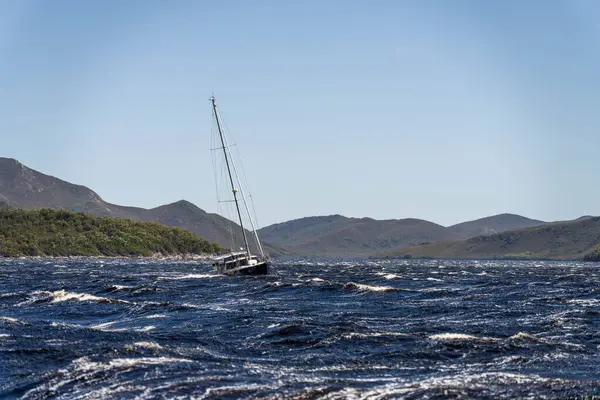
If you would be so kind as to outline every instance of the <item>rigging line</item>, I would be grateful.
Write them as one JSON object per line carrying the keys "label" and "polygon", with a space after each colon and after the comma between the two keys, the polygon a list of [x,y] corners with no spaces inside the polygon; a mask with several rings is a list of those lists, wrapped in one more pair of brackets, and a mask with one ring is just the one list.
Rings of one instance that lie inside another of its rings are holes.
{"label": "rigging line", "polygon": [[[256,241],[258,249],[260,253],[262,258],[264,258],[264,252],[257,233],[256,231],[256,227],[249,209],[246,200],[238,172],[230,150],[229,151],[231,161],[231,165],[232,165],[235,177],[238,184],[242,199],[252,230],[253,235]],[[240,163],[243,169],[243,163],[240,162]],[[238,158],[241,159],[239,156],[239,149],[238,152]]]}
{"label": "rigging line", "polygon": [[[228,224],[227,224],[230,242],[230,249],[235,252],[237,239],[236,234],[237,229],[236,228],[237,225],[233,222],[234,217],[235,214],[230,204],[229,203],[229,207],[226,203],[223,207],[226,211],[223,213],[228,221]],[[220,166],[221,178],[221,182],[226,186],[221,190],[225,193],[229,193],[229,190],[227,188],[227,183],[228,178],[226,168],[222,159],[220,157],[221,162]]]}
{"label": "rigging line", "polygon": [[[213,151],[217,150],[221,150],[224,148],[222,147],[218,147],[216,148],[212,148],[209,150]],[[226,146],[226,148],[233,147],[237,145],[235,144],[231,144],[233,145]]]}
{"label": "rigging line", "polygon": [[[257,214],[255,208],[253,199],[250,193],[248,197],[251,199],[251,205],[254,219],[256,223],[256,229],[258,230],[260,225],[258,222]],[[251,191],[251,190],[243,164],[240,167],[242,171],[242,174],[245,184],[249,191]],[[239,157],[241,158],[239,152],[239,148],[236,148]]]}
{"label": "rigging line", "polygon": [[223,133],[227,135],[227,141],[228,145],[234,146],[237,144],[226,122],[226,117],[224,120],[222,110],[219,106],[219,115],[221,118],[220,120]]}
{"label": "rigging line", "polygon": [[[233,169],[235,174],[237,175],[233,161],[228,159],[231,158],[231,151],[225,148],[227,143],[226,142],[225,135],[222,129],[221,124],[219,111],[218,111],[214,96],[209,100],[211,100],[217,126],[219,133],[220,140],[223,147],[223,152],[225,161],[232,190],[234,200],[236,200],[236,193],[238,191],[235,187],[231,172],[231,169]],[[243,220],[239,206],[239,203],[236,201],[236,208],[239,220],[241,231],[244,241],[244,245],[246,254],[250,257],[250,251],[248,242],[245,230],[244,231]],[[238,188],[242,196],[243,198],[243,192],[241,188]],[[242,201],[246,204],[245,200]]]}
{"label": "rigging line", "polygon": [[[219,182],[217,168],[223,173],[223,168],[218,168],[217,154],[213,152],[212,153],[213,170],[215,181],[215,192],[217,199],[217,210],[219,214],[223,215],[225,213],[221,204],[219,194],[220,192],[218,182]],[[230,222],[226,225],[227,233],[229,238],[230,248],[233,252],[234,248],[234,234],[233,229],[232,222],[230,218],[225,218]],[[216,144],[217,140],[215,133],[215,119],[211,118],[212,122],[211,133],[211,141],[212,139],[211,147]],[[212,112],[210,117],[214,117],[214,112]]]}
{"label": "rigging line", "polygon": [[[215,115],[215,119],[220,117],[217,121],[218,126],[222,144],[224,152],[229,154],[230,161],[238,186],[247,215],[252,228],[252,232],[257,244],[258,249],[262,257],[264,258],[264,252],[258,236],[257,229],[254,223],[252,214],[250,212],[243,189],[238,172],[235,166],[234,158],[230,149],[224,147],[232,147],[236,145],[236,143],[231,134],[228,126],[222,117],[223,114],[220,109],[217,111],[215,106],[213,112]],[[245,242],[247,242],[246,236],[242,223],[240,214],[240,223]],[[235,148],[238,155],[238,159],[241,159],[239,149]],[[245,176],[245,171],[243,171],[246,186],[250,186],[247,183],[247,179]],[[227,139],[226,143],[222,138],[227,135]],[[254,215],[256,214],[254,206],[252,203]],[[212,97],[213,105],[214,107],[214,97]],[[242,170],[244,165],[240,163]],[[251,249],[247,249],[248,253]]]}
{"label": "rigging line", "polygon": [[[230,149],[227,149],[229,153],[231,158],[234,171],[239,188],[242,194],[242,198],[250,224],[252,228],[252,232],[258,248],[260,252],[262,257],[264,258],[264,253],[257,231],[257,227],[254,221],[256,218],[256,212],[252,201],[252,205],[253,213],[251,214],[243,193],[242,183],[240,182],[240,178],[234,163],[232,153]],[[228,139],[228,144],[231,143],[236,144],[225,121],[221,118],[221,125],[222,131],[227,133]],[[244,186],[250,190],[248,182],[243,165],[240,161],[240,167],[242,170],[243,180]],[[236,147],[236,151],[238,159],[241,160],[242,158],[238,147]],[[219,113],[221,117],[222,117],[222,113],[219,109]]]}
{"label": "rigging line", "polygon": [[[244,205],[246,209],[250,223],[252,227],[254,239],[263,259],[264,257],[264,252],[262,246],[260,242],[259,236],[257,231],[259,226],[257,216],[256,210],[253,199],[250,193],[248,195],[251,201],[252,214],[246,202],[244,196]],[[238,184],[241,188],[243,183],[243,187],[245,187],[250,191],[251,191],[243,163],[240,162],[239,166],[242,172],[242,183],[240,183],[240,178],[238,174],[237,169],[234,168],[235,173]],[[237,157],[240,161],[242,158],[240,152],[239,147],[236,147],[235,151],[236,151]],[[230,155],[232,150],[229,150]]]}
{"label": "rigging line", "polygon": [[251,205],[255,220],[257,229],[259,229],[260,225],[258,221],[256,212],[253,199],[250,195],[250,201]]}
{"label": "rigging line", "polygon": [[[219,202],[224,203],[233,203],[236,201],[234,200],[219,200]],[[244,198],[249,199],[253,198],[252,197],[251,195],[247,195],[245,196],[244,197]],[[240,197],[241,199],[241,196]]]}
{"label": "rigging line", "polygon": [[[233,203],[236,201],[234,200],[221,200],[218,202],[223,203]],[[247,196],[246,198],[248,198]]]}
{"label": "rigging line", "polygon": [[[215,191],[217,206],[217,211],[220,215],[222,213],[220,201],[219,196],[219,191],[217,165],[217,160],[215,155],[211,153],[211,159],[213,167],[213,171],[215,187]],[[211,129],[211,145],[212,147],[212,142],[214,142],[214,119],[213,122]]]}

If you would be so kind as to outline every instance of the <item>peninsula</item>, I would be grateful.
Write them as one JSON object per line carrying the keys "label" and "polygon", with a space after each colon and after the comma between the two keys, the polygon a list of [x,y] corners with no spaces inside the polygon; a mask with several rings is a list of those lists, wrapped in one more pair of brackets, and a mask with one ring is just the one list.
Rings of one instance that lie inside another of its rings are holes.
{"label": "peninsula", "polygon": [[34,256],[104,256],[147,257],[160,254],[165,256],[219,254],[226,250],[218,244],[209,242],[184,229],[166,226],[156,222],[145,222],[113,217],[96,217],[85,213],[51,209],[29,210],[0,210],[0,256],[7,257]]}

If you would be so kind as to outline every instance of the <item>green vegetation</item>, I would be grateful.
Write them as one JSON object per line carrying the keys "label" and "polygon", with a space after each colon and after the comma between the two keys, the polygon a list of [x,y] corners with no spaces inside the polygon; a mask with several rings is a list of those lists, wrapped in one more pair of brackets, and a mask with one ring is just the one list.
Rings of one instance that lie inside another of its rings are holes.
{"label": "green vegetation", "polygon": [[585,261],[592,261],[596,262],[600,261],[600,244],[599,244],[590,249],[584,256],[583,259]]}
{"label": "green vegetation", "polygon": [[219,244],[209,242],[183,229],[170,227],[153,222],[140,222],[127,219],[107,217],[96,217],[83,213],[78,213],[62,210],[43,209],[34,211],[16,210],[0,210],[0,257],[33,256],[151,256],[157,253],[165,255],[196,254],[217,254],[226,251]]}

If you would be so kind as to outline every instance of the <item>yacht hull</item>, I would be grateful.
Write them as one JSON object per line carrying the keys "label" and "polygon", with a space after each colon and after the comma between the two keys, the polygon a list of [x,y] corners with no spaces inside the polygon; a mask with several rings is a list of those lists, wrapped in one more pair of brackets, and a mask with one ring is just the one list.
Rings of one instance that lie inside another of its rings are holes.
{"label": "yacht hull", "polygon": [[229,276],[254,275],[268,275],[268,265],[269,265],[268,261],[263,261],[253,265],[249,265],[223,270],[218,270],[218,272]]}

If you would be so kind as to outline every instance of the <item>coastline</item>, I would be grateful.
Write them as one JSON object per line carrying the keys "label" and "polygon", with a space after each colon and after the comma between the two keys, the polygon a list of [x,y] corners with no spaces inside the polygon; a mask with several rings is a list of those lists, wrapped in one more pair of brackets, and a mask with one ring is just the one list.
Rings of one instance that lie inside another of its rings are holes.
{"label": "coastline", "polygon": [[3,260],[148,260],[159,261],[157,260],[166,261],[198,261],[209,262],[217,255],[211,254],[187,254],[165,255],[157,253],[150,256],[103,256],[105,255],[95,256],[91,255],[87,256],[83,255],[61,256],[30,256],[8,257],[0,257],[0,261]]}

